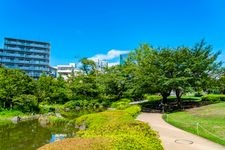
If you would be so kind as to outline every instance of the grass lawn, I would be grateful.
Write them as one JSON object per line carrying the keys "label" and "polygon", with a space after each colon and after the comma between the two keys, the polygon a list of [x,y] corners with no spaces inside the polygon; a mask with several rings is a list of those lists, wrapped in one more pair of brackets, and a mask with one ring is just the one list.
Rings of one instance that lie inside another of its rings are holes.
{"label": "grass lawn", "polygon": [[181,112],[177,112],[166,114],[163,116],[164,120],[173,125],[177,127],[185,130],[203,137],[220,144],[225,145],[225,102],[220,102],[222,103],[213,104],[196,108],[189,109]]}

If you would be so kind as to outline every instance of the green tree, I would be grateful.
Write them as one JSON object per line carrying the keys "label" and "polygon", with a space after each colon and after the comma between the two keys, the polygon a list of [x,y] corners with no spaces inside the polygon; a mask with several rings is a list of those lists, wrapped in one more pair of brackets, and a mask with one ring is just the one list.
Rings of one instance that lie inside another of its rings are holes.
{"label": "green tree", "polygon": [[26,113],[27,112],[38,112],[39,110],[38,104],[38,100],[37,100],[36,96],[28,94],[23,94],[18,96],[17,96],[12,99],[14,100],[12,100],[14,104],[13,108],[21,111]]}
{"label": "green tree", "polygon": [[81,67],[80,68],[83,72],[84,73],[87,75],[92,74],[94,74],[95,73],[97,68],[96,63],[92,60],[90,60],[86,58],[82,58],[80,61],[81,63]]}
{"label": "green tree", "polygon": [[13,106],[13,100],[12,102],[13,97],[16,97],[23,94],[33,94],[34,92],[34,82],[32,78],[25,74],[25,72],[19,70],[3,68],[4,67],[0,67],[0,99],[2,107],[7,108],[12,108]]}

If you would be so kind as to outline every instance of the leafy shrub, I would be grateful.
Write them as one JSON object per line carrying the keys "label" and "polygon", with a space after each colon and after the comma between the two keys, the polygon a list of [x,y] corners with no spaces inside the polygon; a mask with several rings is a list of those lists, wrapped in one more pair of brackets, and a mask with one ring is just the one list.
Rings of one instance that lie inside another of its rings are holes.
{"label": "leafy shrub", "polygon": [[69,118],[73,119],[71,118],[79,117],[79,116],[91,113],[102,111],[105,109],[103,105],[103,104],[96,100],[86,101],[88,100],[74,100],[70,101],[64,104],[63,109],[61,109],[60,113],[65,117]]}
{"label": "leafy shrub", "polygon": [[64,108],[67,108],[73,110],[88,109],[97,109],[103,107],[101,103],[100,103],[96,100],[89,101],[85,100],[74,100],[70,101],[64,104]]}
{"label": "leafy shrub", "polygon": [[51,112],[55,112],[55,108],[51,107],[46,107],[45,105],[41,105],[39,106],[40,110],[40,113],[43,114]]}
{"label": "leafy shrub", "polygon": [[136,117],[138,114],[139,112],[140,114],[141,108],[139,106],[135,105],[130,107],[126,109],[125,108],[125,112],[126,112],[132,116],[132,117]]}
{"label": "leafy shrub", "polygon": [[201,97],[205,94],[202,92],[197,92],[193,94],[195,95],[193,96],[197,97]]}
{"label": "leafy shrub", "polygon": [[23,112],[35,112],[39,111],[38,102],[37,97],[33,95],[29,95],[23,94],[21,95],[13,98],[14,107],[13,105],[14,108]]}
{"label": "leafy shrub", "polygon": [[71,138],[54,142],[54,144],[47,144],[44,146],[38,149],[39,150],[64,150],[62,149],[71,150],[75,149],[78,150],[102,150],[104,149],[109,150],[113,149],[112,146],[112,140],[111,140],[107,138],[102,137],[99,137],[95,138]]}
{"label": "leafy shrub", "polygon": [[69,122],[70,121],[62,117],[61,118],[59,117],[53,116],[49,116],[48,118],[51,125],[59,125],[64,124]]}
{"label": "leafy shrub", "polygon": [[162,98],[162,96],[158,95],[145,95],[145,99],[149,100],[150,101],[160,101]]}
{"label": "leafy shrub", "polygon": [[136,115],[140,112],[140,107],[138,106],[132,106],[124,110],[107,111],[105,112],[87,115],[79,117],[76,121],[77,125],[81,125],[85,124],[88,129],[89,130],[80,131],[76,133],[82,137],[90,138],[91,137],[102,137],[111,138],[113,142],[113,149],[148,149],[157,150],[157,149],[161,150],[162,148],[159,141],[158,136],[147,124],[139,121],[133,120]]}
{"label": "leafy shrub", "polygon": [[[134,150],[139,149],[158,150],[162,150],[163,148],[161,145],[158,134],[149,127],[147,123],[141,122],[133,119],[135,115],[140,112],[140,106],[132,106],[124,110],[106,111],[99,113],[84,115],[76,119],[76,126],[85,126],[85,130],[81,130],[75,134],[81,138],[69,139],[49,144],[40,148],[40,150],[55,149],[74,147],[79,150],[84,149],[102,149],[106,150],[119,149],[127,149]],[[102,142],[97,142],[99,138]],[[85,147],[79,147],[80,145]]]}
{"label": "leafy shrub", "polygon": [[225,95],[219,94],[210,94],[202,96],[202,101],[208,101],[213,103],[216,102],[225,101]]}
{"label": "leafy shrub", "polygon": [[153,109],[158,108],[159,105],[161,101],[162,97],[163,96],[157,95],[145,95],[145,99],[148,100],[147,102],[143,103],[140,104],[143,110],[145,110],[145,108],[152,108]]}
{"label": "leafy shrub", "polygon": [[124,99],[126,98],[122,99],[118,101],[112,103],[111,107],[114,108],[118,109],[119,110],[123,110],[129,107],[130,106],[129,102],[130,104],[130,100],[128,99]]}

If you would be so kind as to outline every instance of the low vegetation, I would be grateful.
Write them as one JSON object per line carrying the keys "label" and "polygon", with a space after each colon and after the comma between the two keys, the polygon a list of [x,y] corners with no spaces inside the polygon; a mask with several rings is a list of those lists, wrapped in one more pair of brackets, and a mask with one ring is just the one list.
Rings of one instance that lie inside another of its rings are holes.
{"label": "low vegetation", "polygon": [[123,99],[120,100],[112,103],[111,106],[111,107],[116,109],[121,110],[128,108],[130,105],[128,104],[132,101],[131,100],[123,98]]}
{"label": "low vegetation", "polygon": [[134,117],[140,112],[140,106],[132,106],[128,108],[123,110],[119,110],[107,111],[99,113],[91,114],[82,116],[76,119],[77,126],[82,126],[86,130],[81,130],[76,134],[81,138],[73,138],[46,145],[40,148],[40,150],[47,150],[54,149],[56,150],[62,148],[82,150],[83,149],[102,149],[106,150],[117,149],[131,149],[138,150],[136,149],[162,150],[161,142],[160,142],[158,134],[149,127],[148,124],[135,120],[134,121]]}
{"label": "low vegetation", "polygon": [[225,102],[220,102],[222,103],[213,104],[196,108],[195,108],[180,112],[176,112],[168,114],[163,115],[164,120],[173,125],[177,127],[185,130],[203,137],[218,143],[225,145],[225,123],[224,119],[225,109]]}
{"label": "low vegetation", "polygon": [[222,102],[220,101],[225,101],[225,95],[221,94],[210,94],[202,96],[202,101],[213,103]]}

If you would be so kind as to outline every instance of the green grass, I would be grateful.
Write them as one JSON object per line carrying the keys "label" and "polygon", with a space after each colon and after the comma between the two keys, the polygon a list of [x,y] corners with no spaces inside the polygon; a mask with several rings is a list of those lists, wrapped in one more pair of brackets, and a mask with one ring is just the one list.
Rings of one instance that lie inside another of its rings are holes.
{"label": "green grass", "polygon": [[3,126],[12,125],[12,123],[10,119],[11,118],[15,116],[24,116],[25,114],[20,111],[14,110],[1,110],[0,113],[0,127]]}
{"label": "green grass", "polygon": [[[167,122],[177,127],[198,135],[203,137],[220,144],[225,145],[225,102],[214,104],[213,104],[206,106],[195,108],[180,112],[176,112],[168,114],[165,114],[163,117]],[[198,125],[198,129],[197,131],[197,127]]]}
{"label": "green grass", "polygon": [[24,113],[20,111],[16,110],[2,110],[4,111],[0,111],[0,118],[6,118],[16,116],[20,116],[24,115]]}
{"label": "green grass", "polygon": [[[184,101],[193,101],[197,102],[201,101],[201,97],[191,96],[185,96],[185,95],[180,98]],[[168,99],[170,101],[175,101],[176,100],[176,96],[169,96]]]}

